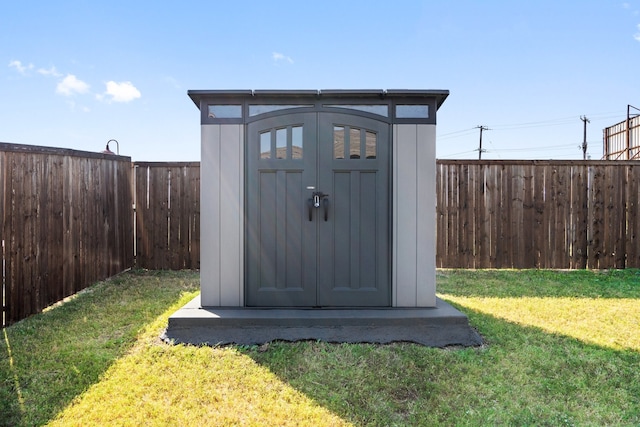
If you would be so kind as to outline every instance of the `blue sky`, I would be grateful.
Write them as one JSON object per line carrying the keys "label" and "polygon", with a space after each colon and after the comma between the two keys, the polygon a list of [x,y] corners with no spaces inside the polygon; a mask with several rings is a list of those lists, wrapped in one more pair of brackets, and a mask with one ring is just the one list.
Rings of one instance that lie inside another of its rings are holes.
{"label": "blue sky", "polygon": [[187,95],[189,89],[449,89],[451,94],[438,113],[438,158],[478,158],[479,125],[490,128],[483,136],[484,159],[582,159],[583,115],[590,119],[587,129],[588,152],[593,160],[602,157],[602,128],[624,120],[628,103],[640,108],[640,0],[528,1],[307,1],[183,1],[179,2],[105,1],[4,1],[0,5],[0,141],[101,152],[108,139],[119,140],[120,153],[141,161],[199,161],[199,113]]}

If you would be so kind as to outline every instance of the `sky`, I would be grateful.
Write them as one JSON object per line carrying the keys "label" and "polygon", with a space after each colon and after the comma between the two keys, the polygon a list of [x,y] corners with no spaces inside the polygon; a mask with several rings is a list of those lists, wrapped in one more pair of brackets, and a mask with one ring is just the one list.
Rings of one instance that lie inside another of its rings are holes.
{"label": "sky", "polygon": [[483,159],[582,159],[583,127],[587,117],[587,155],[594,160],[602,158],[602,129],[626,119],[627,104],[640,108],[640,0],[524,1],[346,1],[205,1],[155,2],[110,0],[0,1],[0,142],[99,151],[113,138],[110,148],[137,161],[196,161],[200,159],[200,112],[186,94],[189,89],[447,89],[451,93],[437,113],[437,157],[441,159],[478,159],[480,126],[489,128],[483,132]]}

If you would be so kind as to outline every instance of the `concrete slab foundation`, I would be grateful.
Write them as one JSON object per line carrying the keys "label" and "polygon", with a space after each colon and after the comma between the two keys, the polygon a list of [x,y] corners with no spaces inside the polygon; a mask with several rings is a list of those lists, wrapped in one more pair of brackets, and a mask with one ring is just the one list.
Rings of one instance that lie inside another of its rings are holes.
{"label": "concrete slab foundation", "polygon": [[328,342],[369,343],[412,342],[432,347],[461,346],[477,346],[483,344],[480,335],[468,324],[468,317],[441,299],[437,299],[437,304],[435,308],[331,309],[285,309],[201,307],[199,295],[171,316],[162,337],[164,341],[197,345],[218,345],[233,344],[246,345],[261,344],[276,340],[290,341],[309,340],[319,340]]}

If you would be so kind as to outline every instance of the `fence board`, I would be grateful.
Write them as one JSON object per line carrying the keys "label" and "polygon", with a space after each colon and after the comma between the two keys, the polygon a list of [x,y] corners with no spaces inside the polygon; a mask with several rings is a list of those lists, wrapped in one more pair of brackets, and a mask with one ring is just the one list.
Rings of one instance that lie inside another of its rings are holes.
{"label": "fence board", "polygon": [[[442,221],[446,220],[447,216],[443,209],[446,204],[442,196],[445,192],[443,189],[443,165],[436,165],[436,228],[444,230],[444,226],[442,225]],[[443,259],[443,239],[439,238],[436,241],[436,267],[442,267]]]}
{"label": "fence board", "polygon": [[626,194],[627,199],[626,202],[627,210],[628,230],[626,234],[626,267],[631,268],[640,268],[640,217],[639,213],[640,205],[640,167],[636,166],[629,166],[627,170],[627,187],[629,190]]}
{"label": "fence board", "polygon": [[449,171],[447,179],[447,199],[446,199],[448,208],[447,210],[448,214],[447,229],[448,230],[446,248],[447,246],[447,257],[458,264],[459,260],[457,259],[458,251],[457,238],[459,235],[458,224],[459,226],[459,219],[458,217],[459,209],[457,197],[458,192],[457,165],[454,165]]}
{"label": "fence board", "polygon": [[587,233],[588,219],[588,168],[583,165],[573,165],[571,169],[570,201],[571,219],[571,243],[570,248],[571,264],[570,268],[575,269],[581,269],[586,268],[587,262],[587,253],[588,237]]}
{"label": "fence board", "polygon": [[534,185],[533,174],[531,165],[522,165],[522,178],[523,182],[522,207],[521,223],[518,228],[522,230],[521,244],[518,249],[517,265],[521,265],[525,268],[534,268],[536,265],[534,248],[533,240],[534,232],[536,228],[535,217],[535,208],[533,199],[534,195]]}
{"label": "fence board", "polygon": [[520,265],[524,265],[524,245],[525,241],[523,237],[525,233],[524,226],[524,213],[525,185],[526,181],[525,176],[525,169],[524,165],[513,165],[511,183],[512,187],[511,202],[511,212],[512,210],[511,220],[509,225],[510,229],[510,251],[512,259],[511,266]]}
{"label": "fence board", "polygon": [[474,220],[473,197],[474,193],[470,190],[475,184],[475,178],[472,174],[469,165],[461,165],[461,175],[462,179],[458,182],[461,189],[459,194],[460,212],[460,219],[461,235],[459,239],[460,245],[459,253],[461,254],[460,265],[464,268],[473,268],[473,255],[474,239],[473,224]]}
{"label": "fence board", "polygon": [[478,257],[476,261],[476,268],[487,268],[491,267],[491,224],[490,219],[491,215],[489,198],[490,190],[487,180],[487,175],[485,166],[480,164],[478,190],[479,202],[477,206],[477,226],[479,235],[478,244],[479,248]]}

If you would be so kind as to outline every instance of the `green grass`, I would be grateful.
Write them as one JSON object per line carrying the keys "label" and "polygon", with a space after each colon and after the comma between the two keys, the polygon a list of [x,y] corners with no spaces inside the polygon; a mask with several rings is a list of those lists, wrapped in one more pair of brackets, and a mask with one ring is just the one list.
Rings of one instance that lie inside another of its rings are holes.
{"label": "green grass", "polygon": [[406,343],[387,345],[337,345],[318,342],[272,343],[262,346],[234,346],[218,348],[167,345],[157,340],[169,314],[196,294],[197,275],[193,273],[130,273],[92,287],[90,291],[54,309],[6,329],[0,353],[0,397],[0,425],[350,425],[640,425],[640,401],[640,271],[572,272],[483,270],[479,271],[442,270],[438,272],[438,294],[469,315],[471,324],[483,335],[487,344],[479,348],[434,349]]}
{"label": "green grass", "polygon": [[61,305],[0,331],[0,426],[26,425],[42,425],[55,416],[92,385],[98,382],[106,370],[135,344],[141,330],[164,312],[185,293],[195,295],[200,280],[196,273],[134,272],[117,276],[93,286]]}

